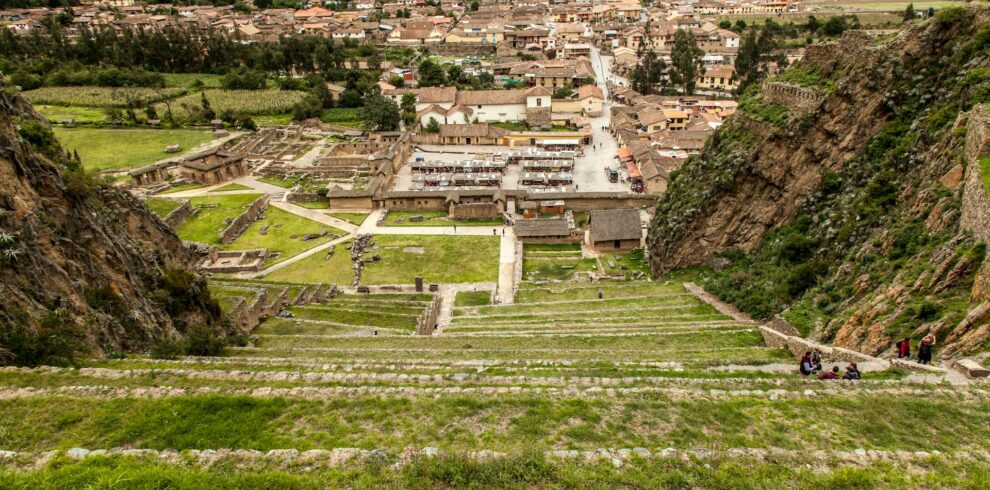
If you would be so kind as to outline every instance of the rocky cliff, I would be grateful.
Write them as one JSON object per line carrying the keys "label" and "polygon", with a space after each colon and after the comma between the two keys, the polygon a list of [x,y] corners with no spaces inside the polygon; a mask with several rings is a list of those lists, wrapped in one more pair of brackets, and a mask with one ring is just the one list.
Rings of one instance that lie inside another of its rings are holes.
{"label": "rocky cliff", "polygon": [[22,98],[3,91],[0,85],[0,282],[0,364],[64,363],[79,355],[105,355],[146,348],[162,338],[179,338],[194,325],[208,325],[224,331],[218,305],[211,300],[204,280],[194,272],[191,255],[174,233],[130,194],[99,183],[65,155],[47,124]]}
{"label": "rocky cliff", "polygon": [[806,58],[780,76],[742,95],[739,112],[717,131],[698,157],[684,165],[660,203],[648,239],[654,272],[703,265],[703,287],[760,318],[782,315],[806,335],[876,355],[887,351],[894,339],[936,332],[944,356],[986,350],[988,279],[985,239],[970,226],[963,226],[960,215],[981,215],[964,209],[980,186],[962,184],[979,169],[978,161],[985,142],[986,105],[990,97],[990,10],[976,8],[943,10],[933,19],[913,24],[896,34],[848,31],[840,41],[809,47]]}

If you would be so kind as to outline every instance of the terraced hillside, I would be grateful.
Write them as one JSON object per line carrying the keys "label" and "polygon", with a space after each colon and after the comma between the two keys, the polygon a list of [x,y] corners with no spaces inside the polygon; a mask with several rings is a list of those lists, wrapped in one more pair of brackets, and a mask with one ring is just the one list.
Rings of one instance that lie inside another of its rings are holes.
{"label": "terraced hillside", "polygon": [[[433,336],[413,335],[417,318],[431,305],[431,294],[318,295],[319,287],[227,280],[213,282],[214,294],[229,302],[258,297],[280,298],[290,316],[269,318],[255,331],[254,344],[230,349],[227,357],[159,359],[139,357],[88,362],[83,368],[0,369],[0,446],[5,464],[21,471],[0,473],[0,486],[71,486],[120,478],[151,482],[167,478],[180,487],[470,486],[493,487],[626,485],[647,487],[697,485],[710,488],[797,485],[977,487],[989,480],[986,463],[990,446],[990,395],[979,385],[952,385],[935,375],[868,371],[862,382],[806,380],[794,372],[792,355],[784,350],[766,348],[755,324],[732,319],[699,300],[676,281],[652,282],[522,284],[512,305],[483,305],[471,292],[451,316]],[[29,471],[39,461],[53,461],[41,471]]]}

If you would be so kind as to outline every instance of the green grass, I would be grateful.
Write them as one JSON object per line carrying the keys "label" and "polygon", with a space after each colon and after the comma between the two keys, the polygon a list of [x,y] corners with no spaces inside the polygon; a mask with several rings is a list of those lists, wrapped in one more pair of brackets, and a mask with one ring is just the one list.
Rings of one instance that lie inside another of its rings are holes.
{"label": "green grass", "polygon": [[258,177],[256,180],[272,185],[285,188],[291,188],[302,180],[297,176],[291,176],[283,177],[272,175]]}
{"label": "green grass", "polygon": [[267,115],[259,115],[253,116],[254,121],[260,126],[280,126],[289,125],[292,121],[292,114],[288,113],[283,114]]}
{"label": "green grass", "polygon": [[[498,274],[500,237],[483,236],[375,235],[376,249],[365,254],[366,259],[375,254],[381,255],[382,260],[376,263],[366,263],[362,275],[362,284],[413,284],[416,276],[422,276],[426,283],[451,282],[476,282],[495,281]],[[403,252],[405,247],[423,247],[424,254]]]}
{"label": "green grass", "polygon": [[[607,253],[600,257],[601,264],[609,274],[626,274],[637,271],[649,275],[650,271],[649,265],[646,263],[643,249],[637,249],[629,252],[616,254],[614,253]],[[616,267],[610,267],[610,260]]]}
{"label": "green grass", "polygon": [[292,204],[302,207],[310,209],[327,209],[329,206],[329,202],[321,200],[322,201],[308,201],[292,202]]}
{"label": "green grass", "polygon": [[353,268],[347,245],[351,242],[345,242],[335,246],[335,252],[328,261],[326,252],[320,252],[308,257],[265,276],[266,280],[305,283],[315,283],[338,284],[342,286],[348,286],[352,283],[353,275]]}
{"label": "green grass", "polygon": [[328,215],[346,221],[359,227],[368,217],[369,213],[351,213],[337,212],[333,212]]}
{"label": "green grass", "polygon": [[523,278],[530,280],[544,280],[548,279],[563,280],[570,279],[575,273],[582,272],[590,272],[597,271],[597,263],[595,259],[586,259],[578,257],[573,259],[556,257],[542,258],[531,256],[525,256],[523,263]]}
{"label": "green grass", "polygon": [[223,75],[213,74],[191,73],[162,73],[165,80],[166,87],[185,88],[193,88],[197,80],[201,82],[203,87],[208,88],[220,88],[222,84]]}
{"label": "green grass", "polygon": [[980,176],[984,185],[984,188],[987,195],[990,196],[990,156],[980,158],[979,163],[979,168]]}
{"label": "green grass", "polygon": [[63,120],[71,119],[78,124],[85,124],[100,123],[106,121],[106,114],[101,110],[96,108],[76,106],[34,105],[34,108],[51,123],[56,123]]}
{"label": "green grass", "polygon": [[[66,149],[78,152],[85,168],[95,170],[107,170],[126,169],[143,166],[163,159],[177,157],[196,146],[210,141],[213,137],[209,131],[195,130],[144,130],[132,129],[54,128],[55,134]],[[175,153],[165,153],[165,148],[172,144],[180,144],[183,152]]]}
{"label": "green grass", "polygon": [[238,194],[222,196],[196,197],[188,199],[194,208],[201,209],[179,226],[176,231],[182,239],[209,244],[219,244],[219,234],[228,226],[223,222],[228,218],[233,219],[242,213],[260,194]]}
{"label": "green grass", "polygon": [[275,398],[265,399],[215,395],[157,399],[123,399],[37,398],[0,401],[0,409],[6,414],[1,444],[10,450],[131,447],[159,449],[247,448],[251,449],[360,447],[366,449],[435,446],[445,450],[492,449],[519,452],[557,447],[591,449],[602,447],[698,448],[759,447],[807,448],[807,440],[815,440],[816,449],[927,449],[954,450],[970,445],[986,448],[990,439],[990,404],[968,403],[941,397],[929,399],[906,396],[821,396],[816,398],[772,401],[762,397],[742,397],[718,401],[678,401],[659,396],[580,400],[507,395],[487,398],[458,397],[395,399],[369,397],[323,401]]}
{"label": "green grass", "polygon": [[160,195],[172,194],[192,190],[198,189],[204,187],[202,183],[195,182],[178,185],[171,187],[159,193]]}
{"label": "green grass", "polygon": [[548,459],[536,453],[530,452],[509,457],[484,460],[455,456],[417,459],[396,469],[374,462],[349,465],[345,468],[319,469],[303,472],[274,466],[260,467],[220,464],[208,469],[117,456],[93,458],[78,462],[61,457],[42,467],[17,472],[0,470],[0,487],[33,489],[96,488],[123,486],[135,488],[232,489],[252,490],[322,488],[624,488],[985,488],[990,482],[990,473],[983,464],[954,462],[936,459],[907,466],[884,463],[861,466],[806,460],[786,461],[776,458],[771,461],[745,458],[633,459],[621,468],[614,468],[607,461],[594,463]]}
{"label": "green grass", "polygon": [[[504,223],[502,219],[453,220],[448,218],[448,213],[445,211],[389,211],[385,219],[383,226],[412,227],[435,226],[502,226]],[[423,217],[422,221],[410,221],[410,218],[418,216]]]}
{"label": "green grass", "polygon": [[150,210],[157,215],[162,218],[166,217],[170,213],[182,205],[182,201],[162,198],[149,198],[146,203]]}
{"label": "green grass", "polygon": [[326,123],[349,126],[356,124],[358,128],[364,122],[361,108],[333,108],[324,110],[320,117],[321,121]]}
{"label": "green grass", "polygon": [[491,304],[491,292],[487,291],[463,291],[456,294],[454,306],[485,306]]}
{"label": "green grass", "polygon": [[[326,236],[308,241],[302,239],[302,235],[319,233],[326,231],[344,236],[345,232],[312,220],[296,215],[270,205],[264,213],[264,218],[254,221],[245,232],[232,243],[220,248],[231,250],[240,250],[266,248],[273,253],[279,253],[278,257],[269,260],[268,265],[280,262],[297,254],[331,240],[332,236]],[[262,235],[261,230],[267,225],[267,234]]]}
{"label": "green grass", "polygon": [[581,245],[576,243],[558,244],[523,243],[524,252],[536,251],[541,252],[568,252],[581,251]]}
{"label": "green grass", "polygon": [[235,183],[231,183],[219,188],[213,190],[216,192],[239,191],[244,190],[253,190],[253,188],[249,186],[241,184]]}

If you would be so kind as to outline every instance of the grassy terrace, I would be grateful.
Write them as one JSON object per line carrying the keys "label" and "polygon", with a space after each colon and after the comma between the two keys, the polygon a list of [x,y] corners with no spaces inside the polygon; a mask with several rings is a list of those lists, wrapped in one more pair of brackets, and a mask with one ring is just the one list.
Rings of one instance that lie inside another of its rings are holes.
{"label": "grassy terrace", "polygon": [[[136,129],[54,128],[55,134],[66,149],[78,152],[86,169],[103,170],[120,170],[138,167],[168,158],[177,157],[197,146],[212,139],[211,132],[202,130],[146,130]],[[172,144],[179,144],[183,151],[178,153],[166,153],[165,148]]]}
{"label": "grassy terrace", "polygon": [[319,252],[265,276],[267,280],[305,283],[317,283],[350,285],[353,278],[353,266],[348,248],[350,241],[335,245],[333,254],[328,257],[328,252]]}
{"label": "grassy terrace", "polygon": [[[382,448],[392,456],[407,448],[438,447],[454,459],[417,460],[387,474],[396,485],[443,487],[486,482],[496,487],[601,486],[602,481],[586,475],[615,471],[609,462],[569,467],[570,462],[542,460],[542,450],[646,447],[655,452],[667,446],[680,449],[775,448],[802,451],[812,439],[816,450],[990,450],[990,398],[977,389],[927,384],[902,372],[868,373],[862,382],[823,382],[773,368],[777,363],[795,363],[788,351],[766,348],[752,325],[733,321],[686,293],[678,276],[667,282],[640,282],[523,284],[513,305],[490,305],[488,291],[466,291],[455,296],[454,323],[433,337],[410,335],[431,294],[345,294],[322,303],[288,307],[290,318],[269,318],[255,332],[257,345],[230,349],[226,357],[159,360],[142,356],[82,362],[85,369],[0,371],[0,391],[28,387],[47,391],[18,399],[0,398],[0,448],[17,451],[125,447],[180,450],[213,448],[282,449]],[[711,459],[703,484],[721,487],[775,487],[784,484],[870,487],[906,482],[916,474],[875,463],[838,479],[800,470],[782,455],[772,465]],[[172,481],[247,487],[255,484],[238,476],[264,467],[216,465],[210,472],[146,462],[89,459],[30,473],[0,474],[0,484],[46,487],[129,469],[133,479],[161,470]],[[321,253],[278,271],[289,277],[274,280],[213,280],[210,291],[222,300],[235,300],[263,287],[297,297],[306,283],[326,282],[334,263],[349,277],[350,255],[341,247],[328,262]],[[665,471],[704,472],[679,458],[653,460],[648,467],[629,462],[624,473],[607,475],[633,486],[682,486],[685,482],[660,476]],[[506,451],[509,462],[534,466],[499,467],[500,462],[456,462],[464,451]],[[389,240],[423,238],[376,236],[384,264],[409,245]],[[945,475],[944,464],[936,472],[948,482],[981,482],[983,467],[959,467],[967,475]],[[434,252],[431,260],[464,275],[462,261]],[[347,468],[325,474],[320,482],[357,482]],[[271,488],[297,477],[266,472],[263,479]],[[184,389],[164,398],[141,396],[141,390]],[[380,484],[383,476],[372,474],[365,486]],[[467,255],[484,244],[464,246]],[[450,474],[466,470],[465,480]],[[491,260],[497,264],[496,239]]]}
{"label": "grassy terrace", "polygon": [[371,285],[382,284],[413,284],[416,276],[422,276],[426,282],[480,282],[497,280],[500,238],[492,236],[435,236],[413,235],[379,235],[375,237],[376,248],[365,254],[366,258],[376,254],[382,256],[379,262],[365,264],[362,276],[362,283]]}
{"label": "grassy terrace", "polygon": [[189,201],[194,208],[199,208],[196,213],[180,225],[176,231],[182,239],[210,244],[219,244],[219,234],[228,226],[223,222],[228,218],[233,219],[242,213],[260,194],[238,194],[234,195],[199,197],[190,198]]}
{"label": "grassy terrace", "polygon": [[345,235],[346,232],[271,206],[264,211],[264,218],[254,221],[243,234],[232,243],[221,247],[230,250],[240,250],[262,248],[268,248],[269,252],[278,254],[278,256],[268,261],[268,265],[280,262],[297,254],[331,240],[332,235],[324,236],[309,240],[304,239],[305,235],[326,232],[340,236]]}
{"label": "grassy terrace", "polygon": [[161,198],[150,198],[145,202],[150,210],[161,218],[165,218],[170,213],[182,205],[182,201],[178,200]]}
{"label": "grassy terrace", "polygon": [[367,213],[354,213],[336,212],[327,213],[331,216],[348,222],[357,226],[360,226],[367,218],[369,214]]}
{"label": "grassy terrace", "polygon": [[[411,227],[436,226],[502,226],[504,221],[500,219],[454,220],[447,218],[448,213],[444,211],[389,211],[385,218],[384,225],[390,227],[396,226]],[[414,217],[421,217],[423,221],[410,221]]]}

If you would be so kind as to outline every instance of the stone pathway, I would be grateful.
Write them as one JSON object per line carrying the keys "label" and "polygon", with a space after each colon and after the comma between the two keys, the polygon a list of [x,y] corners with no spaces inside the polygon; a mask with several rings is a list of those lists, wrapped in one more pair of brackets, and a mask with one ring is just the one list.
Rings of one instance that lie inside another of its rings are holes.
{"label": "stone pathway", "polygon": [[438,319],[438,327],[435,334],[439,335],[443,333],[444,329],[450,325],[452,320],[452,314],[457,293],[461,292],[476,291],[493,291],[496,287],[495,283],[485,282],[485,283],[440,284],[439,289],[439,295],[441,299],[440,313]]}

